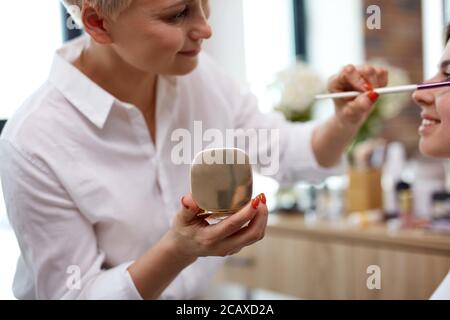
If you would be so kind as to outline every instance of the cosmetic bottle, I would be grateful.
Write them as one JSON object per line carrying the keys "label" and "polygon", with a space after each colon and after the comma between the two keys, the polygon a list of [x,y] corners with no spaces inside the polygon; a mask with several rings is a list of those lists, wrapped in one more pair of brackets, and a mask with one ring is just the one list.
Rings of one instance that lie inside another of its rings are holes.
{"label": "cosmetic bottle", "polygon": [[437,192],[433,193],[432,198],[432,219],[435,220],[445,219],[450,220],[450,193],[443,191],[441,192]]}
{"label": "cosmetic bottle", "polygon": [[413,200],[412,189],[410,184],[403,181],[399,181],[396,186],[396,193],[398,202],[399,214],[400,219],[403,227],[408,227],[412,225],[413,221]]}
{"label": "cosmetic bottle", "polygon": [[442,160],[426,159],[428,158],[422,159],[423,158],[415,160],[414,171],[414,177],[412,185],[412,189],[414,201],[414,216],[417,218],[431,220],[432,210],[432,198],[434,193],[438,192],[445,191],[445,179],[446,177],[445,164]]}
{"label": "cosmetic bottle", "polygon": [[396,186],[401,179],[402,172],[406,162],[406,154],[404,146],[401,143],[396,142],[389,144],[387,150],[386,161],[383,170],[382,182],[383,194],[383,210],[386,218],[393,218],[398,216],[399,212],[398,201],[396,191]]}

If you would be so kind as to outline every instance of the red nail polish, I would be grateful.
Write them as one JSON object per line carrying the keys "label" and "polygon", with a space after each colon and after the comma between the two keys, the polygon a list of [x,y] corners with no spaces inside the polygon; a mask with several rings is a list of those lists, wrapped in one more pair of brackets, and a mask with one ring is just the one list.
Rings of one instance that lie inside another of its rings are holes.
{"label": "red nail polish", "polygon": [[189,210],[189,206],[187,206],[184,202],[185,197],[183,196],[181,199],[181,203],[185,209]]}
{"label": "red nail polish", "polygon": [[377,100],[379,96],[379,94],[373,91],[370,91],[368,94],[369,99],[373,102],[377,101]]}
{"label": "red nail polish", "polygon": [[264,193],[261,193],[259,196],[260,199],[263,204],[266,204],[266,198]]}
{"label": "red nail polish", "polygon": [[251,204],[254,209],[257,209],[258,206],[260,201],[259,197],[255,197],[257,198],[253,199],[252,204]]}
{"label": "red nail polish", "polygon": [[367,91],[373,91],[373,87],[370,83],[366,82],[367,83],[363,84],[363,88]]}

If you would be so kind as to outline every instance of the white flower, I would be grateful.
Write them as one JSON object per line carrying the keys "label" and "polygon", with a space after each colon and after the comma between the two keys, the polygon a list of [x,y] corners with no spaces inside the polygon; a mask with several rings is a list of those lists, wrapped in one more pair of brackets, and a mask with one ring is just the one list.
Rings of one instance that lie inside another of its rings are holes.
{"label": "white flower", "polygon": [[279,101],[277,104],[277,108],[283,110],[301,112],[307,110],[315,100],[315,96],[324,91],[324,83],[318,74],[304,63],[299,61],[294,65],[278,73],[275,82],[270,86],[278,90],[279,90],[280,96]]}

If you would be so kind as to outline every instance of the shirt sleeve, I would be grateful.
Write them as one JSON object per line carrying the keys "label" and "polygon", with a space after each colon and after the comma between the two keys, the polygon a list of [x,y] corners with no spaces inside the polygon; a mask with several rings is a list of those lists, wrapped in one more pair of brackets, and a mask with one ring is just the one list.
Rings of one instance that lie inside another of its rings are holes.
{"label": "shirt sleeve", "polygon": [[257,170],[264,175],[273,177],[283,184],[295,183],[302,180],[316,183],[329,176],[345,174],[347,164],[344,155],[337,166],[330,168],[323,168],[318,164],[312,148],[312,137],[314,129],[319,125],[320,121],[312,121],[304,123],[294,123],[286,121],[280,113],[263,114],[259,109],[257,99],[250,91],[235,85],[232,105],[234,109],[234,121],[237,129],[250,130],[256,130],[257,140],[257,149],[253,148],[249,151],[252,162],[257,163]]}
{"label": "shirt sleeve", "polygon": [[105,255],[98,248],[94,227],[80,212],[53,173],[40,162],[28,156],[7,141],[2,140],[0,146],[0,159],[3,190],[8,216],[17,238],[21,251],[23,266],[17,270],[28,273],[20,275],[32,282],[21,286],[34,293],[15,291],[16,296],[32,296],[37,299],[141,299],[127,270],[132,261],[109,269],[104,269]]}

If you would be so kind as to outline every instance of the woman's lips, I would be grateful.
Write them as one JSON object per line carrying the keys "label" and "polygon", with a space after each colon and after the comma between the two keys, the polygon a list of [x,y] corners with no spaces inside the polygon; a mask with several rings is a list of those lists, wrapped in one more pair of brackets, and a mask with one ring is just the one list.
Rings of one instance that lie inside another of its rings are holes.
{"label": "woman's lips", "polygon": [[440,121],[439,117],[435,115],[430,113],[426,113],[424,110],[421,114],[421,118],[427,120],[439,121],[440,123]]}
{"label": "woman's lips", "polygon": [[182,51],[178,53],[180,54],[191,57],[197,56],[200,53],[201,49],[202,48],[197,48],[199,49],[196,49],[188,51]]}
{"label": "woman's lips", "polygon": [[422,122],[419,128],[419,133],[422,135],[426,135],[431,133],[441,122],[441,121],[435,118],[428,115],[422,115]]}

